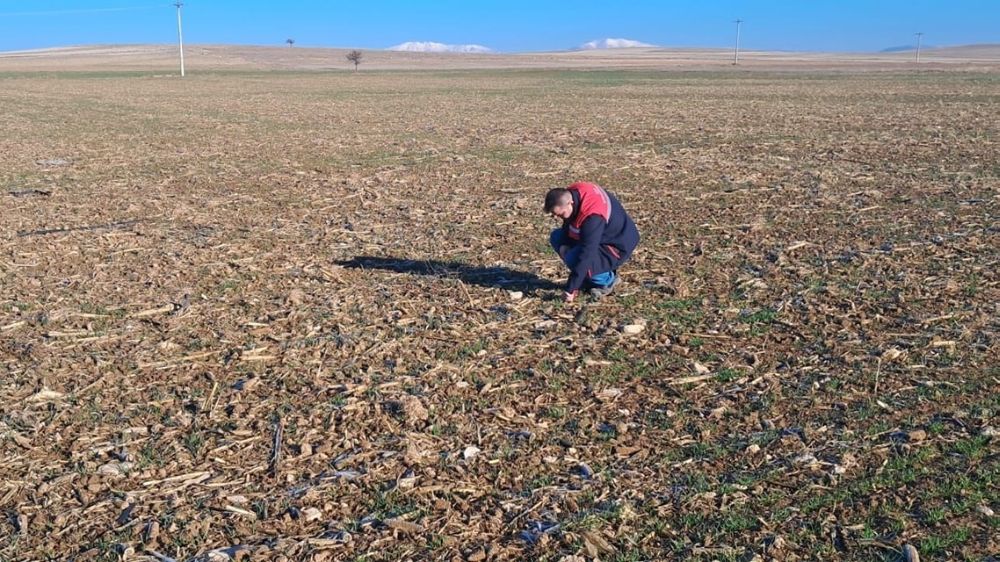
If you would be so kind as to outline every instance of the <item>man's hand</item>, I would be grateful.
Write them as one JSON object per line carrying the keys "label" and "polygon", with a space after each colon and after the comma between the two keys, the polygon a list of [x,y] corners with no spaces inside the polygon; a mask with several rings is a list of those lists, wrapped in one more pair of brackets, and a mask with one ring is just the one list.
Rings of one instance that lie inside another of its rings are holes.
{"label": "man's hand", "polygon": [[574,292],[564,292],[564,299],[566,303],[572,303],[576,297],[577,295],[577,291],[572,291]]}

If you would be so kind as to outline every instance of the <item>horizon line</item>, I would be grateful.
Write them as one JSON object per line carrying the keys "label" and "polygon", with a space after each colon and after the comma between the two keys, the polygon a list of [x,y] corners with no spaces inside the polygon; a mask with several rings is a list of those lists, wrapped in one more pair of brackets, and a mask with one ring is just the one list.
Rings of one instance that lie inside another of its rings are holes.
{"label": "horizon line", "polygon": [[[732,46],[685,46],[651,45],[639,47],[595,48],[572,47],[563,49],[543,50],[507,51],[496,50],[484,45],[479,45],[490,49],[490,52],[420,51],[411,51],[395,50],[391,47],[329,46],[325,45],[296,43],[294,47],[281,47],[285,40],[273,44],[269,43],[187,43],[185,47],[211,46],[222,47],[246,47],[279,48],[285,50],[295,48],[302,49],[361,50],[380,51],[396,53],[475,55],[532,54],[597,51],[658,50],[732,50]],[[800,49],[765,49],[741,46],[741,52],[811,53],[816,54],[830,53],[877,54],[891,54],[909,49],[916,50],[916,45],[897,45],[878,50],[822,50]],[[65,49],[96,47],[161,46],[177,46],[174,41],[164,43],[98,43],[55,45],[26,49],[0,50],[0,54],[26,53]],[[1000,43],[962,43],[964,44],[922,45],[921,50],[929,50],[974,47],[1000,47]],[[445,44],[451,46],[460,46],[466,44]],[[412,42],[432,42],[430,41],[408,41]]]}

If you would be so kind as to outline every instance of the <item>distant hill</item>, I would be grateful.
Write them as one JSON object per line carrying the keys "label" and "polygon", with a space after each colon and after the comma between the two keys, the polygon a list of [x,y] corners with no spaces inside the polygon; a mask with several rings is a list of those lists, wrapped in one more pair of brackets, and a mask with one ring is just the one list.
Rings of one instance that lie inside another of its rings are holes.
{"label": "distant hill", "polygon": [[952,58],[986,59],[1000,62],[1000,44],[975,44],[971,45],[966,45],[928,48],[928,55]]}
{"label": "distant hill", "polygon": [[[915,68],[914,56],[909,52],[853,53],[779,52],[742,50],[739,66],[734,66],[731,48],[704,48],[620,47],[552,52],[511,53],[398,51],[365,49],[359,71],[469,69],[607,69],[749,71],[755,70],[804,71],[903,71]],[[53,48],[0,53],[0,72],[98,71],[103,72],[135,71],[161,75],[176,75],[179,64],[177,46],[169,44],[146,45],[95,45]],[[353,71],[353,65],[345,58],[350,49],[302,47],[193,44],[185,46],[186,71],[192,73],[232,70]],[[920,69],[1000,72],[1000,45],[957,46],[922,50]]]}
{"label": "distant hill", "polygon": [[[925,53],[930,56],[940,56],[952,58],[965,58],[986,59],[995,58],[1000,60],[1000,44],[981,44],[950,46],[941,46],[922,44],[921,49],[922,54]],[[901,45],[883,49],[877,52],[884,53],[903,53],[916,51],[917,45]]]}

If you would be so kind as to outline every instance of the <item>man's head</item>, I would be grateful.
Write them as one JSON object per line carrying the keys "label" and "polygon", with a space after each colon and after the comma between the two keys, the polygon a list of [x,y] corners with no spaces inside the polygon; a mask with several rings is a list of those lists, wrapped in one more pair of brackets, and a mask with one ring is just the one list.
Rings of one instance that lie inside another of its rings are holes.
{"label": "man's head", "polygon": [[565,220],[569,219],[572,215],[574,210],[572,196],[568,189],[562,188],[555,188],[548,191],[545,198],[544,211],[553,216]]}

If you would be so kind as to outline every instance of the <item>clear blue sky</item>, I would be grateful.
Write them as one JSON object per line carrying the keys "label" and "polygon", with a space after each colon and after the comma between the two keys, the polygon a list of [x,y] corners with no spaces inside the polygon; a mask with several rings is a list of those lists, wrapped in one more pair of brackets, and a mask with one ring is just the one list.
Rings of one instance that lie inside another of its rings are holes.
{"label": "clear blue sky", "polygon": [[[914,32],[923,31],[925,44],[938,46],[980,43],[1000,43],[1000,0],[455,0],[186,0],[183,11],[185,44],[282,45],[287,38],[294,38],[298,46],[353,47],[379,49],[407,41],[433,41],[452,44],[479,44],[501,51],[561,50],[606,37],[631,39],[666,46],[691,47],[728,47],[733,43],[736,17],[744,20],[741,45],[748,49],[833,51],[871,51],[914,43]],[[176,41],[176,18],[172,0],[0,0],[0,51],[87,44],[168,43]]]}

